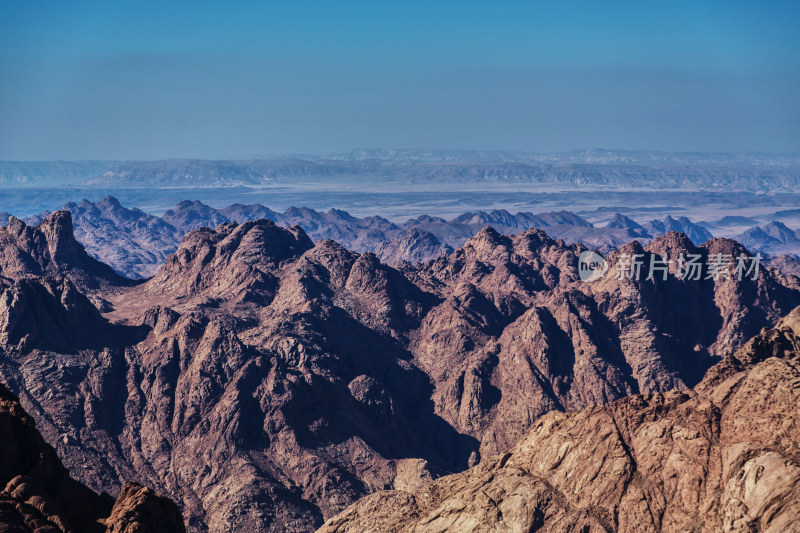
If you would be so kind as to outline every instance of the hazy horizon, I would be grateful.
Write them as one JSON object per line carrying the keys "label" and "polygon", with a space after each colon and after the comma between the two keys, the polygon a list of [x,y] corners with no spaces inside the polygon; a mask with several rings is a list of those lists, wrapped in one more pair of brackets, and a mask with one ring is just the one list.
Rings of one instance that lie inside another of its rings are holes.
{"label": "hazy horizon", "polygon": [[641,154],[649,153],[671,155],[769,155],[789,157],[800,157],[800,150],[790,151],[745,150],[725,151],[684,150],[676,151],[651,149],[585,148],[577,148],[553,152],[541,152],[522,150],[509,150],[473,148],[436,148],[432,147],[412,148],[382,147],[356,147],[349,150],[333,152],[301,152],[250,154],[222,154],[218,156],[198,156],[186,157],[177,155],[154,158],[138,159],[132,158],[78,159],[0,159],[7,163],[55,163],[59,162],[74,163],[86,162],[109,163],[142,163],[166,161],[194,160],[203,161],[237,161],[260,160],[299,159],[307,158],[323,160],[327,157],[343,156],[359,151],[422,152],[502,154],[508,155],[521,154],[532,156],[552,156],[599,152]]}

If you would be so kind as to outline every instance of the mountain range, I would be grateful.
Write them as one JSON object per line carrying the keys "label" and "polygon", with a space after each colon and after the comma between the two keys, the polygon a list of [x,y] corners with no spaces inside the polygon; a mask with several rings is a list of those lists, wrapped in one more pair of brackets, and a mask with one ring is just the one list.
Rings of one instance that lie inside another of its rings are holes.
{"label": "mountain range", "polygon": [[[708,230],[684,217],[653,220],[642,226],[620,214],[604,227],[596,227],[581,217],[569,211],[534,213],[521,212],[514,215],[504,210],[499,210],[464,213],[450,220],[429,216],[420,216],[398,224],[378,216],[358,218],[338,209],[321,212],[303,207],[292,207],[280,213],[263,206],[236,204],[218,210],[197,201],[183,201],[159,217],[146,213],[140,209],[123,207],[113,196],[94,203],[87,201],[67,203],[63,209],[72,213],[75,235],[92,256],[112,266],[117,272],[132,278],[144,278],[153,275],[169,255],[175,251],[185,233],[204,227],[214,228],[223,223],[268,219],[282,226],[298,225],[314,240],[331,239],[354,251],[375,253],[382,261],[395,265],[405,262],[417,263],[442,256],[461,246],[488,224],[503,234],[515,234],[531,228],[543,228],[552,238],[562,238],[568,243],[580,243],[607,253],[634,239],[644,242],[670,231],[679,231],[687,234],[692,241],[699,244],[713,237]],[[47,216],[46,212],[38,216],[25,219],[30,224],[38,223]]]}
{"label": "mountain range", "polygon": [[[746,498],[728,513],[737,492],[725,500],[693,499],[697,479],[707,479],[690,458],[719,456],[694,436],[695,427],[708,428],[711,445],[720,446],[713,435],[737,435],[753,446],[725,448],[725,463],[762,477],[768,494],[781,494],[795,468],[794,425],[777,432],[773,415],[791,404],[792,373],[775,377],[775,411],[764,411],[764,425],[747,432],[720,426],[726,415],[752,409],[741,419],[757,424],[763,393],[738,386],[741,400],[708,383],[746,368],[749,338],[763,353],[786,354],[795,344],[771,344],[780,334],[760,334],[800,304],[800,279],[765,266],[757,278],[681,279],[674,263],[665,278],[630,279],[613,275],[623,256],[747,254],[736,241],[715,238],[697,246],[683,233],[670,232],[643,245],[636,240],[609,254],[610,274],[592,284],[580,281],[576,260],[585,247],[556,240],[535,227],[508,236],[486,226],[449,254],[428,261],[388,266],[372,253],[358,253],[324,237],[314,241],[302,227],[261,219],[199,227],[188,232],[154,275],[145,281],[130,281],[90,256],[76,238],[71,212],[62,209],[32,226],[14,218],[0,233],[0,353],[0,374],[77,480],[97,492],[127,495],[126,482],[132,478],[177,502],[191,531],[311,531],[342,512],[335,525],[365,514],[358,499],[385,490],[398,491],[371,508],[375,529],[392,530],[385,513],[421,515],[426,507],[398,507],[396,495],[434,508],[445,490],[423,503],[428,482],[454,472],[476,480],[494,464],[490,458],[512,448],[510,465],[551,465],[525,454],[563,450],[562,473],[518,490],[519,499],[556,502],[531,509],[532,524],[562,512],[564,522],[583,517],[613,526],[613,494],[626,495],[623,519],[650,505],[651,515],[688,524],[680,515],[660,511],[666,504],[644,468],[660,466],[664,448],[677,450],[669,465],[685,488],[686,507],[699,500],[710,509],[708,529],[729,516],[781,525],[782,514]],[[667,440],[646,462],[629,437],[648,416],[655,425],[637,437],[646,443],[663,434]],[[668,426],[670,409],[696,415],[696,425]],[[469,515],[455,503],[443,524],[467,524]],[[454,499],[462,496],[462,478],[443,477],[452,486]],[[564,420],[561,437],[535,445]],[[602,449],[618,449],[619,461],[603,461]],[[570,447],[579,440],[586,462],[575,460]],[[196,223],[181,208],[168,219]],[[751,384],[780,371],[770,362],[772,370],[753,375]],[[774,456],[757,450],[768,434]],[[559,485],[562,476],[584,476],[570,485]],[[602,465],[595,486],[590,475],[597,461]],[[630,485],[635,479],[639,492],[611,489]],[[157,228],[162,218],[134,228]],[[581,432],[596,431],[596,439],[580,438]],[[715,398],[732,397],[729,409]],[[777,460],[783,469],[764,471]],[[553,414],[588,410],[586,415]]]}
{"label": "mountain range", "polygon": [[580,162],[460,161],[421,159],[388,159],[337,158],[329,159],[248,160],[242,161],[175,160],[124,163],[113,167],[98,176],[85,181],[83,185],[107,187],[181,187],[260,186],[284,183],[334,183],[429,184],[534,184],[567,187],[600,187],[765,192],[794,191],[800,181],[800,168],[797,164],[770,166],[736,163],[708,164],[635,164],[617,161],[590,163]]}
{"label": "mountain range", "polygon": [[668,152],[608,150],[578,150],[564,153],[544,154],[513,152],[451,150],[380,150],[359,149],[346,153],[319,155],[281,155],[258,159],[209,160],[205,159],[179,159],[155,161],[76,161],[32,162],[0,161],[0,184],[7,186],[37,186],[81,185],[101,187],[216,187],[309,183],[430,184],[533,184],[566,187],[710,190],[760,192],[794,191],[800,179],[800,158],[797,154]]}
{"label": "mountain range", "polygon": [[797,532],[800,513],[800,466],[796,453],[800,444],[800,428],[793,414],[800,399],[800,308],[782,320],[775,328],[763,331],[733,355],[714,366],[693,390],[631,396],[610,406],[569,413],[552,412],[540,418],[516,447],[467,471],[413,487],[379,492],[363,499],[329,521],[320,531],[326,533],[396,531],[739,531]]}

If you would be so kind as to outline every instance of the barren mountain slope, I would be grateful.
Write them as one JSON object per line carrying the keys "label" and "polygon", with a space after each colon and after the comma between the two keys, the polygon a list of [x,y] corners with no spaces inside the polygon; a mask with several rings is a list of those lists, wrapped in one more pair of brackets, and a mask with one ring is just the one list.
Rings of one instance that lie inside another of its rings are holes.
{"label": "barren mountain slope", "polygon": [[23,409],[18,400],[4,385],[0,383],[0,447],[3,451],[0,457],[0,486],[4,487],[0,493],[0,530],[18,533],[124,532],[131,533],[179,533],[185,531],[181,515],[173,502],[136,483],[129,483],[116,501],[106,494],[99,495],[72,479],[50,445],[46,443],[36,429],[35,422]]}
{"label": "barren mountain slope", "polygon": [[487,460],[464,473],[448,476],[414,489],[383,492],[368,496],[325,524],[320,532],[481,531],[617,531],[800,532],[800,424],[795,415],[800,404],[800,309],[796,309],[773,329],[766,329],[736,353],[717,364],[693,390],[631,396],[608,406],[567,414],[553,411],[534,423],[524,439],[508,453]]}
{"label": "barren mountain slope", "polygon": [[672,233],[654,240],[645,250],[635,241],[610,257],[609,273],[600,281],[589,283],[576,281],[575,253],[535,229],[510,238],[487,229],[449,256],[409,270],[410,279],[444,300],[425,317],[420,328],[411,334],[411,349],[416,364],[431,376],[435,389],[433,398],[439,413],[458,430],[481,440],[481,454],[497,453],[513,445],[539,416],[551,410],[572,410],[610,402],[635,392],[652,392],[693,386],[719,357],[732,353],[763,326],[772,323],[800,303],[798,292],[778,271],[762,270],[758,279],[678,280],[674,263],[666,280],[659,275],[648,281],[646,268],[640,280],[616,279],[619,254],[641,254],[646,265],[653,253],[672,258],[684,254],[740,253],[743,249],[733,241],[715,240],[697,248],[682,234]]}

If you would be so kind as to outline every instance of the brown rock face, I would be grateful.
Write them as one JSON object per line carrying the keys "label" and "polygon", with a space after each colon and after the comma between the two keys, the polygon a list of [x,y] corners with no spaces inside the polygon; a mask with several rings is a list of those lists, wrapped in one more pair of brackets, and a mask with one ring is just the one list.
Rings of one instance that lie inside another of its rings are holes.
{"label": "brown rock face", "polygon": [[238,225],[233,223],[222,224],[215,230],[205,228],[189,233],[174,255],[170,256],[163,268],[158,272],[148,287],[150,293],[168,294],[172,297],[190,297],[195,298],[199,295],[224,300],[262,293],[268,297],[272,296],[277,281],[272,271],[288,260],[296,257],[313,247],[313,243],[299,227],[284,229],[267,220],[259,220]]}
{"label": "brown rock face", "polygon": [[[96,490],[116,494],[133,478],[178,501],[192,531],[309,531],[370,492],[400,487],[411,489],[444,473],[462,471],[482,458],[513,446],[550,411],[566,411],[607,404],[628,395],[694,387],[708,368],[800,303],[800,292],[771,270],[756,280],[616,280],[612,275],[592,284],[579,281],[576,266],[580,246],[567,246],[534,229],[510,238],[486,228],[449,256],[416,266],[388,267],[372,254],[356,254],[327,239],[314,244],[300,228],[284,229],[264,220],[194,230],[152,279],[137,286],[101,288],[94,295],[107,301],[102,317],[81,294],[83,285],[61,278],[6,281],[0,301],[0,373],[40,423],[41,430],[80,480]],[[644,250],[635,242],[629,248],[643,254],[683,249],[706,253],[735,244],[725,240],[696,248],[678,234],[667,234]],[[50,317],[61,329],[36,328],[37,317]]]}
{"label": "brown rock face", "polygon": [[12,216],[7,227],[0,227],[0,276],[15,279],[26,276],[67,276],[76,285],[87,291],[95,291],[103,287],[130,286],[131,282],[118,275],[108,266],[90,257],[74,236],[70,211],[56,211],[45,218],[41,223],[32,227]]}
{"label": "brown rock face", "polygon": [[770,330],[765,330],[735,354],[712,368],[707,377],[692,390],[632,396],[611,405],[568,414],[551,412],[535,422],[525,438],[509,452],[462,473],[444,477],[420,487],[376,493],[360,501],[321,527],[320,532],[481,531],[626,531],[800,532],[800,424],[794,415],[800,402],[800,307]]}
{"label": "brown rock face", "polygon": [[374,252],[385,264],[396,265],[404,262],[411,263],[419,263],[431,260],[447,255],[453,251],[451,247],[440,242],[435,235],[419,228],[414,227],[376,246]]}
{"label": "brown rock face", "polygon": [[46,443],[36,429],[34,421],[22,408],[18,400],[4,385],[0,384],[0,484],[4,487],[0,493],[0,530],[21,533],[32,532],[41,533],[102,532],[179,533],[185,531],[182,518],[174,503],[139,485],[132,484],[121,494],[116,503],[106,494],[98,495],[71,478],[51,446]]}
{"label": "brown rock face", "polygon": [[513,445],[538,417],[551,410],[572,410],[608,403],[633,393],[692,387],[719,357],[731,354],[762,327],[772,323],[800,303],[798,291],[777,271],[762,271],[758,279],[707,279],[682,281],[675,277],[675,265],[665,281],[659,275],[648,281],[646,268],[639,280],[616,279],[620,253],[641,254],[647,266],[653,253],[675,258],[681,253],[700,253],[703,263],[711,252],[737,254],[745,250],[732,241],[715,240],[696,248],[683,234],[671,233],[653,240],[645,251],[636,241],[609,257],[610,271],[602,280],[591,283],[576,281],[576,249],[563,246],[536,229],[510,238],[486,229],[453,254],[408,271],[410,278],[445,300],[424,317],[420,328],[411,334],[415,362],[433,377],[436,411],[457,429],[481,440],[481,454],[497,454]]}

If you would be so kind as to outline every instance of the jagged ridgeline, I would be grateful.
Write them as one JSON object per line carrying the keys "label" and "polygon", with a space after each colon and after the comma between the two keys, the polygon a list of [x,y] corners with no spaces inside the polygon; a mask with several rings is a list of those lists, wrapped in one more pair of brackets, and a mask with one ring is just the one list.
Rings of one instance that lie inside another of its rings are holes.
{"label": "jagged ridgeline", "polygon": [[[464,245],[467,240],[489,224],[503,234],[515,234],[535,227],[544,229],[552,238],[563,238],[567,243],[579,242],[606,253],[635,239],[645,242],[671,231],[682,231],[697,245],[713,237],[708,230],[684,217],[653,220],[643,225],[619,214],[605,227],[596,227],[581,217],[569,211],[512,214],[504,210],[464,213],[450,220],[429,216],[419,216],[398,224],[379,216],[355,217],[342,210],[332,209],[326,212],[296,206],[279,213],[258,204],[247,205],[235,204],[217,210],[198,201],[182,201],[159,217],[135,208],[124,207],[112,196],[97,202],[68,203],[63,208],[72,214],[76,236],[91,255],[109,265],[121,274],[134,279],[151,277],[178,247],[186,232],[205,227],[215,228],[220,224],[230,222],[241,223],[262,218],[271,220],[283,227],[298,225],[314,240],[331,239],[354,251],[375,253],[384,263],[396,266],[404,262],[419,263],[443,256]],[[48,213],[26,219],[29,224],[41,222]]]}
{"label": "jagged ridgeline", "polygon": [[[610,275],[592,284],[579,281],[577,259],[583,249],[531,228],[510,237],[486,227],[448,254],[432,261],[390,267],[373,254],[354,252],[329,239],[313,240],[300,226],[283,227],[269,220],[227,222],[190,231],[151,279],[132,283],[89,256],[75,238],[70,214],[61,210],[34,227],[16,220],[0,231],[2,291],[0,298],[0,373],[74,477],[94,491],[117,495],[132,478],[177,502],[191,531],[311,531],[367,495],[389,489],[414,498],[429,480],[465,470],[524,443],[554,419],[583,425],[581,416],[547,414],[597,408],[633,394],[673,393],[629,402],[680,402],[704,389],[708,368],[736,354],[749,339],[800,305],[798,279],[765,267],[758,277],[689,280],[678,277],[673,264],[667,279],[619,279]],[[738,255],[747,251],[734,241],[714,239],[697,246],[683,234],[673,232],[652,240],[645,248],[635,241],[607,257],[613,269],[624,255]],[[574,484],[578,500],[561,500],[555,482],[544,481],[529,492],[570,504],[565,520],[589,514],[610,528],[615,520],[599,510],[608,500],[593,500],[591,484]],[[620,425],[620,468],[611,470],[622,487],[627,475],[645,492],[651,486],[646,469],[632,471],[624,456],[627,431]],[[767,509],[745,499],[736,512],[752,521],[767,516]],[[677,461],[675,483],[691,483],[696,472]],[[788,439],[772,443],[776,453],[792,458]],[[715,516],[730,502],[705,498]],[[646,414],[656,423],[665,411],[654,408]],[[591,462],[586,469],[571,468],[562,475],[585,475]],[[543,506],[534,516],[563,508]],[[389,523],[379,512],[374,527]],[[713,414],[724,406],[714,402],[707,407]]]}

